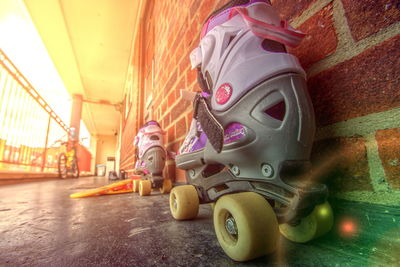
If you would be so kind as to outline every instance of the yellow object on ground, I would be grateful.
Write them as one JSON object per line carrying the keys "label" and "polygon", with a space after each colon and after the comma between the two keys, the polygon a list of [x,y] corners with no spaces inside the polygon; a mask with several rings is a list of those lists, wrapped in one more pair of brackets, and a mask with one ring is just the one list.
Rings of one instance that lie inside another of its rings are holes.
{"label": "yellow object on ground", "polygon": [[104,186],[97,188],[87,190],[75,193],[70,195],[70,198],[80,198],[99,195],[113,194],[126,193],[133,192],[133,180],[137,177],[133,177],[135,178],[128,179],[114,183]]}

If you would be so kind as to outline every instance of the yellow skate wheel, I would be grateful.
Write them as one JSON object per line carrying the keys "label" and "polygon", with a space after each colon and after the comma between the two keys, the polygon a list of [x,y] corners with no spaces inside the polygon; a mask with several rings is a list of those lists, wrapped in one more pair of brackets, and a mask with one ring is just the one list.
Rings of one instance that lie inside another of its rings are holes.
{"label": "yellow skate wheel", "polygon": [[173,188],[170,194],[170,208],[172,216],[177,220],[186,220],[195,218],[197,216],[199,207],[199,199],[197,191],[194,186],[190,185],[184,185],[182,186],[178,186]]}
{"label": "yellow skate wheel", "polygon": [[312,212],[307,216],[301,219],[299,223],[295,225],[293,225],[286,223],[279,225],[279,227],[281,234],[291,241],[299,243],[304,243],[316,238],[328,232],[332,228],[333,224],[333,213],[330,204],[327,202],[316,206]]}
{"label": "yellow skate wheel", "polygon": [[133,192],[135,192],[135,193],[139,191],[139,186],[140,180],[133,180]]}
{"label": "yellow skate wheel", "polygon": [[276,249],[279,233],[277,220],[274,212],[269,203],[259,194],[252,192],[245,192],[226,195],[218,199],[215,205],[213,218],[215,231],[219,242],[222,248],[229,257],[236,261],[246,261],[271,253]]}
{"label": "yellow skate wheel", "polygon": [[149,180],[141,180],[139,183],[139,192],[140,196],[146,196],[151,194],[151,181]]}
{"label": "yellow skate wheel", "polygon": [[160,188],[160,192],[163,194],[167,194],[171,191],[172,187],[172,181],[169,179],[164,179],[163,182],[163,186]]}

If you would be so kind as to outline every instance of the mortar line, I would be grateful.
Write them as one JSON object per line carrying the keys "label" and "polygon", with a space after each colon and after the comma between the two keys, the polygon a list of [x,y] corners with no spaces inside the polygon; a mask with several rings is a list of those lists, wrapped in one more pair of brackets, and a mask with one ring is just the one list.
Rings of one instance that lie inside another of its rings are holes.
{"label": "mortar line", "polygon": [[353,201],[364,202],[375,204],[392,205],[398,205],[399,202],[400,204],[400,191],[395,191],[395,190],[388,192],[379,192],[363,191],[359,190],[361,191],[342,192],[338,192],[334,194],[334,197]]}
{"label": "mortar line", "polygon": [[355,42],[350,29],[342,2],[339,0],[334,0],[333,5],[333,16],[334,22],[333,20],[334,27],[337,33],[338,43],[337,50],[344,50],[351,49],[351,47],[353,47]]}
{"label": "mortar line", "polygon": [[334,0],[319,0],[314,3],[309,7],[299,16],[293,20],[290,24],[295,28],[299,27],[300,26],[306,21],[317,13]]}
{"label": "mortar line", "polygon": [[383,167],[382,162],[379,156],[378,145],[375,137],[375,133],[370,133],[365,136],[366,140],[367,160],[369,168],[369,172],[372,186],[374,190],[374,192],[391,191],[391,188],[387,182],[385,178],[385,172]]}
{"label": "mortar line", "polygon": [[335,52],[335,53],[316,63],[307,69],[307,73],[308,77],[311,77],[338,64],[346,61],[360,54],[365,51],[378,45],[400,34],[400,22],[397,22],[383,29],[378,32],[355,43],[351,46],[342,47],[338,47]]}
{"label": "mortar line", "polygon": [[315,140],[319,140],[328,138],[332,137],[345,136],[353,136],[360,135],[364,136],[368,134],[373,133],[378,130],[386,129],[391,128],[400,128],[400,120],[397,118],[400,118],[400,108],[396,108],[391,110],[375,113],[370,114],[363,116],[339,122],[317,129]]}

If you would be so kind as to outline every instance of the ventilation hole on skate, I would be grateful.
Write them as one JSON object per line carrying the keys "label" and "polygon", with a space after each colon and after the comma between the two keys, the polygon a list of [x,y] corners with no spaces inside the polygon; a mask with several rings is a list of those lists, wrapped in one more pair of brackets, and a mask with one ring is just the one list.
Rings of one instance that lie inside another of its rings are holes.
{"label": "ventilation hole on skate", "polygon": [[272,40],[266,39],[262,42],[262,48],[267,51],[272,52],[281,53],[285,53],[287,52],[285,46],[282,44],[278,42]]}
{"label": "ventilation hole on skate", "polygon": [[236,36],[235,34],[234,36],[230,36],[227,46],[228,47]]}
{"label": "ventilation hole on skate", "polygon": [[155,135],[151,135],[153,136],[150,136],[150,140],[159,140],[159,137]]}
{"label": "ventilation hole on skate", "polygon": [[284,117],[286,112],[285,103],[284,101],[281,101],[269,108],[264,111],[266,114],[278,120],[283,121]]}
{"label": "ventilation hole on skate", "polygon": [[220,192],[228,189],[229,187],[225,184],[221,184],[223,185],[219,185],[214,187],[217,192]]}
{"label": "ventilation hole on skate", "polygon": [[206,178],[216,174],[222,171],[225,167],[224,165],[220,164],[210,164],[203,170],[202,175],[205,179]]}

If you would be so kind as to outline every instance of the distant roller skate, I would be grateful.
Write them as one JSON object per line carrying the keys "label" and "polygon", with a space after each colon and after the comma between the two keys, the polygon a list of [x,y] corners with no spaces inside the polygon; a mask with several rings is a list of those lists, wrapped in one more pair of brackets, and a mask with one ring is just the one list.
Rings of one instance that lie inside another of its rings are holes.
{"label": "distant roller skate", "polygon": [[139,132],[135,138],[134,144],[137,148],[138,152],[137,157],[138,158],[135,165],[135,173],[141,175],[141,179],[133,181],[133,192],[139,192],[140,196],[150,195],[152,188],[159,188],[161,193],[165,194],[169,193],[172,187],[172,180],[162,177],[166,159],[166,151],[164,147],[163,138],[164,133],[159,124],[155,121],[148,121],[139,131]]}
{"label": "distant roller skate", "polygon": [[276,249],[279,231],[287,238],[296,242],[306,242],[329,231],[333,222],[332,210],[326,201],[328,192],[326,185],[313,183],[309,171],[309,159],[315,131],[314,111],[306,87],[305,73],[296,57],[287,53],[285,45],[296,46],[304,36],[281,20],[267,0],[235,0],[228,3],[209,17],[202,30],[200,44],[190,55],[192,67],[197,69],[199,82],[202,92],[195,95],[193,120],[188,134],[184,141],[176,158],[176,167],[186,170],[188,184],[173,188],[170,195],[170,208],[173,217],[178,220],[194,219],[197,215],[199,204],[213,203],[213,218],[215,231],[220,245],[228,256],[237,261],[246,261],[272,252]]}

